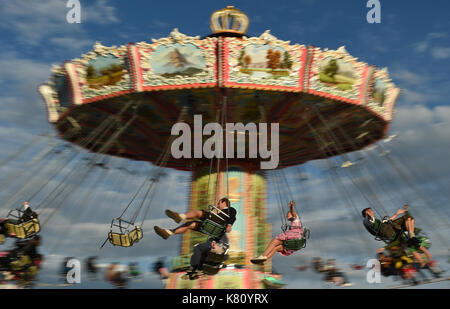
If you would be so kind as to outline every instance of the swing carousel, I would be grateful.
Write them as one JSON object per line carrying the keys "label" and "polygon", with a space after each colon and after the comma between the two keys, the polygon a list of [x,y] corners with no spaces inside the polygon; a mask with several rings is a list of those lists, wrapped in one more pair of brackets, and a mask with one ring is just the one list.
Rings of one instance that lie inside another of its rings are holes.
{"label": "swing carousel", "polygon": [[[269,30],[257,37],[246,37],[249,20],[244,13],[231,6],[212,13],[210,23],[212,34],[201,38],[186,35],[175,29],[167,37],[144,42],[108,47],[96,42],[93,50],[60,66],[54,66],[49,82],[39,88],[47,106],[49,122],[53,124],[61,139],[96,153],[155,163],[159,174],[165,167],[192,172],[189,202],[189,209],[205,209],[226,195],[237,212],[237,219],[229,236],[228,265],[235,265],[220,270],[217,275],[194,281],[180,280],[188,266],[194,245],[205,241],[207,236],[194,232],[185,233],[182,238],[180,256],[172,260],[172,270],[166,288],[262,288],[272,268],[271,263],[249,266],[251,257],[261,255],[272,236],[271,226],[267,222],[266,195],[267,189],[266,172],[260,169],[261,157],[247,159],[195,158],[175,158],[170,155],[171,129],[176,122],[184,122],[194,128],[194,115],[201,115],[204,123],[279,123],[279,170],[314,160],[341,155],[362,149],[386,137],[399,91],[391,81],[387,71],[367,64],[350,55],[344,47],[334,50],[296,44],[276,38]],[[153,176],[135,192],[146,192],[145,197],[130,221],[123,218],[131,202],[120,217],[113,220],[108,240],[114,245],[130,246],[144,238],[147,231],[140,225],[135,224],[139,215],[148,211],[143,204],[159,176]],[[232,134],[250,135],[245,131]]]}

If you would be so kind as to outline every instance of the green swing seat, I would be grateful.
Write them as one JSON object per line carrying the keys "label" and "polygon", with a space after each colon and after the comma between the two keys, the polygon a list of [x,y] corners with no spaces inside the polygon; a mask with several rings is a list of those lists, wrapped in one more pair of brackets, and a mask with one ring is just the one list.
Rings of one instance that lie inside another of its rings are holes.
{"label": "green swing seat", "polygon": [[200,227],[200,231],[204,234],[211,236],[209,237],[217,238],[221,237],[224,233],[225,231],[225,227],[209,219],[205,219],[202,223]]}
{"label": "green swing seat", "polygon": [[293,239],[288,239],[283,241],[283,245],[284,249],[289,250],[297,251],[301,249],[306,247],[306,243],[308,238],[309,240],[310,233],[308,229],[305,229],[303,234],[301,238]]}

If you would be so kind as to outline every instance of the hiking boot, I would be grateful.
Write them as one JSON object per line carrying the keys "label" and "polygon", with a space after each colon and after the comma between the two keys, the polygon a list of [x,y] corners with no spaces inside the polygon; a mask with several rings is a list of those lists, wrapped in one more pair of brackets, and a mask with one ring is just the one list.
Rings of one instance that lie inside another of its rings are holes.
{"label": "hiking boot", "polygon": [[176,223],[180,223],[183,219],[177,212],[174,212],[170,210],[166,210],[165,212],[167,216],[175,221]]}
{"label": "hiking boot", "polygon": [[169,230],[161,228],[157,226],[155,226],[154,229],[156,233],[164,239],[168,239],[172,234],[174,233]]}

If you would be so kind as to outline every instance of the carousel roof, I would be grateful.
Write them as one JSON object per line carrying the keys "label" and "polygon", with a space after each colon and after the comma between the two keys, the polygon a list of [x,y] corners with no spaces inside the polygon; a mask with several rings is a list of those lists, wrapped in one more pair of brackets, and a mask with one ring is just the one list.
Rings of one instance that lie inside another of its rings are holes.
{"label": "carousel roof", "polygon": [[[205,122],[214,122],[223,97],[227,98],[227,122],[280,123],[280,166],[296,165],[314,159],[360,149],[386,136],[392,118],[394,105],[400,92],[390,80],[387,69],[379,69],[355,58],[343,47],[333,50],[297,44],[277,39],[268,30],[258,37],[245,37],[249,19],[240,11],[231,7],[212,13],[211,20],[212,35],[204,38],[188,36],[174,29],[168,37],[142,42],[108,47],[96,42],[92,51],[54,68],[49,82],[39,88],[47,107],[49,121],[54,124],[63,139],[76,143],[111,115],[116,115],[128,102],[136,107],[117,116],[124,123],[135,114],[136,118],[108,153],[138,160],[156,161],[169,137],[172,125],[176,122],[183,107],[187,107],[190,115],[183,121],[192,125],[193,115],[201,114]],[[325,126],[333,129],[340,144],[339,150],[326,140],[320,152],[311,130],[311,126],[318,132],[325,132]],[[170,158],[167,165],[179,169],[189,169],[193,161]]]}

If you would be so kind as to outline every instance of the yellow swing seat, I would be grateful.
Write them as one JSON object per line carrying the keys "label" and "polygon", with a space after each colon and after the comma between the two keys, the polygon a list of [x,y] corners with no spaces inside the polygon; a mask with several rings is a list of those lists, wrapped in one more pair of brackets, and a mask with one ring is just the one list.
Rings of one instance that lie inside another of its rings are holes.
{"label": "yellow swing seat", "polygon": [[135,226],[134,224],[118,218],[113,220],[111,224],[111,230],[108,234],[108,239],[112,245],[116,246],[129,247],[133,246],[137,242],[143,238],[142,230],[139,226]]}
{"label": "yellow swing seat", "polygon": [[[38,218],[33,218],[26,221],[22,221],[23,211],[17,209],[11,211],[8,215],[8,220],[4,223],[4,227],[8,235],[8,236],[17,238],[21,239],[30,238],[37,234],[40,230],[40,224]],[[16,212],[17,214],[13,213]]]}

